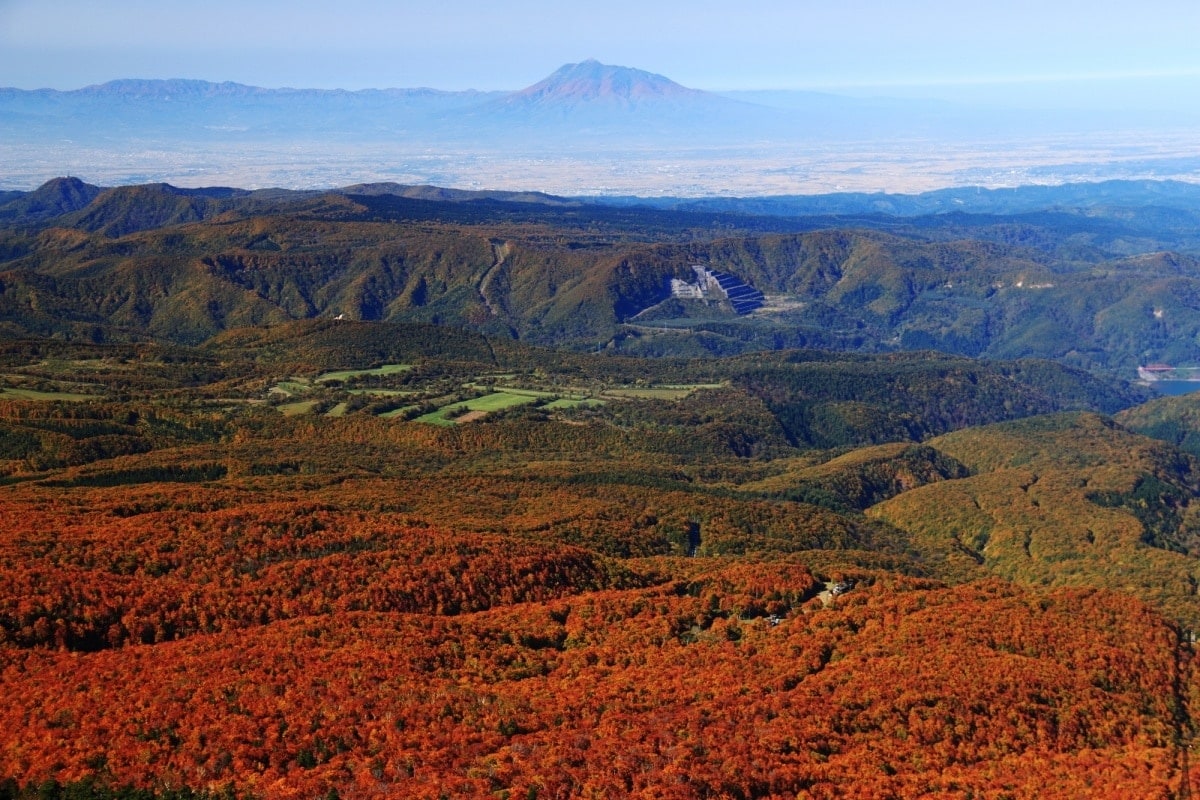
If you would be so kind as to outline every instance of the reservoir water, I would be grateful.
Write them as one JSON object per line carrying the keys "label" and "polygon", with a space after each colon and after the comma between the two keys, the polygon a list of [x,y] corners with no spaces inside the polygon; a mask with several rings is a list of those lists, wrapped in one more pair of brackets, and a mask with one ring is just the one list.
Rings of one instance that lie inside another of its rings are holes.
{"label": "reservoir water", "polygon": [[1163,395],[1175,396],[1200,391],[1200,381],[1170,380],[1162,380],[1149,383],[1150,388]]}

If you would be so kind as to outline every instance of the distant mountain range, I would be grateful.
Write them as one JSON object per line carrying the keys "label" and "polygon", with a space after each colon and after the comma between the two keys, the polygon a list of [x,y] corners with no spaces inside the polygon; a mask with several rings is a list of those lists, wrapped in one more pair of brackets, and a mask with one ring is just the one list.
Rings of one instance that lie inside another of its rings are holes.
{"label": "distant mountain range", "polygon": [[589,61],[565,65],[540,82],[513,92],[441,91],[427,88],[358,90],[270,89],[229,82],[214,83],[198,80],[117,80],[72,91],[0,89],[0,131],[22,142],[38,135],[101,141],[122,137],[233,141],[320,134],[351,135],[360,140],[438,138],[494,144],[512,134],[549,139],[645,133],[647,125],[653,132],[686,131],[692,140],[740,141],[775,137],[863,135],[886,123],[892,136],[974,126],[979,115],[949,104],[880,99],[866,100],[812,92],[747,92],[720,94],[688,88],[652,72]]}
{"label": "distant mountain range", "polygon": [[[145,139],[187,133],[195,137],[249,137],[335,131],[360,137],[448,135],[467,141],[503,136],[504,129],[478,130],[480,121],[517,124],[523,137],[530,134],[527,124],[544,136],[632,133],[647,124],[664,129],[688,129],[693,137],[743,141],[771,137],[862,135],[879,133],[878,125],[886,125],[890,136],[972,130],[990,117],[977,109],[941,102],[879,98],[863,99],[809,91],[749,91],[714,93],[685,87],[664,76],[629,67],[606,65],[593,59],[565,65],[537,83],[516,91],[443,91],[427,88],[366,89],[357,91],[254,87],[231,82],[213,83],[200,80],[118,80],[68,91],[0,88],[0,129],[21,137],[37,131],[99,139],[132,132]],[[1055,115],[1007,116],[1009,123],[1055,126]]]}
{"label": "distant mountain range", "polygon": [[[1171,181],[1144,180],[1091,182],[1053,186],[1027,186],[1008,189],[954,188],[914,194],[876,193],[844,193],[758,197],[569,197],[540,192],[473,190],[382,182],[347,185],[333,191],[340,196],[395,197],[421,201],[458,203],[490,201],[556,208],[617,208],[644,214],[649,211],[691,215],[708,221],[713,213],[733,215],[748,227],[773,227],[768,218],[788,220],[780,225],[850,223],[867,227],[894,228],[896,218],[913,218],[908,224],[927,227],[939,219],[943,225],[959,219],[969,224],[969,215],[1014,215],[1062,212],[1097,220],[1119,219],[1128,232],[1152,217],[1157,237],[1176,230],[1163,216],[1175,213],[1180,234],[1194,234],[1200,227],[1200,184]],[[120,197],[143,194],[214,203],[221,210],[236,206],[240,211],[256,201],[269,204],[320,197],[323,191],[274,189],[252,190],[225,187],[183,188],[165,184],[110,188],[92,185],[76,177],[58,177],[29,192],[0,192],[0,224],[36,225],[87,207],[99,196]],[[1180,246],[1200,253],[1200,237]]]}
{"label": "distant mountain range", "polygon": [[120,80],[72,91],[0,89],[0,130],[20,141],[35,135],[102,141],[128,136],[141,140],[178,139],[233,142],[317,135],[337,135],[365,142],[402,140],[476,144],[492,148],[505,142],[560,141],[565,137],[587,141],[617,136],[643,142],[648,135],[687,134],[692,141],[738,141],[746,135],[792,135],[800,128],[814,128],[801,109],[770,107],[681,86],[663,76],[636,69],[607,65],[590,60],[564,66],[540,82],[515,92],[439,91],[431,89],[326,90],[278,89],[191,80]]}
{"label": "distant mountain range", "polygon": [[712,211],[791,217],[802,216],[879,214],[906,217],[949,213],[972,214],[1016,214],[1056,209],[1167,208],[1190,212],[1200,208],[1200,184],[1166,180],[1114,180],[1056,185],[1031,185],[1009,188],[957,187],[912,194],[847,192],[810,195],[781,195],[766,197],[718,197],[696,198],[660,197],[605,197],[597,201],[615,205],[648,206],[653,208],[695,212]]}
{"label": "distant mountain range", "polygon": [[[634,186],[644,194],[785,194],[822,186],[905,185],[904,174],[919,168],[921,186],[942,185],[1025,182],[1054,183],[1083,178],[1200,175],[1200,163],[1186,138],[1151,147],[1143,134],[1134,138],[1145,157],[1129,158],[1130,131],[1139,128],[1136,115],[995,112],[955,104],[890,98],[863,99],[813,92],[705,92],[650,72],[589,60],[564,66],[531,86],[511,92],[443,91],[428,88],[359,90],[274,89],[194,80],[120,80],[70,91],[0,89],[0,186],[30,188],[57,174],[76,173],[104,183],[193,182],[193,176],[219,175],[221,182],[260,186],[327,187],[379,180],[619,194]],[[1062,147],[1062,165],[1046,158]],[[994,153],[982,166],[975,152]],[[863,178],[877,168],[879,178]]]}

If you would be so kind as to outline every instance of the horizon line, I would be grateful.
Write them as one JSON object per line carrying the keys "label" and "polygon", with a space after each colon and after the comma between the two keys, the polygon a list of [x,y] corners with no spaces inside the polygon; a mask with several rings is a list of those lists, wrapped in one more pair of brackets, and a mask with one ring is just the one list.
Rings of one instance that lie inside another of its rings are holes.
{"label": "horizon line", "polygon": [[[938,78],[863,79],[830,81],[820,80],[782,85],[768,82],[755,85],[728,85],[704,86],[682,83],[685,87],[713,93],[734,92],[829,92],[835,90],[950,88],[1024,86],[1064,84],[1187,80],[1200,80],[1200,69],[1090,73],[1064,73],[1004,76],[992,75]],[[70,92],[88,90],[126,81],[153,83],[188,82],[218,86],[229,85],[272,91],[305,91],[354,93],[376,91],[430,91],[450,94],[467,93],[505,93],[518,92],[546,79],[563,67],[595,61],[609,67],[645,72],[680,83],[674,77],[637,67],[605,63],[590,58],[577,62],[567,62],[522,86],[490,89],[474,87],[451,89],[428,85],[406,86],[337,86],[331,87],[292,85],[268,86],[242,80],[183,76],[162,77],[120,76],[69,88],[42,85],[33,87],[12,85],[0,86],[0,90]]]}

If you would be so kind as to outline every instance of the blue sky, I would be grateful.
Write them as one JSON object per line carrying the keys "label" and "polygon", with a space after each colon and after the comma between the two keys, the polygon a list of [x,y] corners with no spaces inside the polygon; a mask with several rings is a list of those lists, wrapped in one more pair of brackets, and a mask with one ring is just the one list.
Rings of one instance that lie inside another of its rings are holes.
{"label": "blue sky", "polygon": [[69,89],[122,77],[228,80],[268,87],[358,88],[427,86],[444,89],[516,89],[537,81],[562,64],[588,58],[655,71],[691,87],[710,89],[812,89],[903,94],[918,86],[921,94],[943,96],[1031,91],[1082,80],[1100,85],[1119,77],[1136,97],[1149,82],[1200,82],[1200,4],[1190,0],[1017,0],[977,3],[961,0],[747,0],[735,5],[727,0],[570,2],[537,0],[445,0],[426,2],[263,0],[0,0],[0,86]]}

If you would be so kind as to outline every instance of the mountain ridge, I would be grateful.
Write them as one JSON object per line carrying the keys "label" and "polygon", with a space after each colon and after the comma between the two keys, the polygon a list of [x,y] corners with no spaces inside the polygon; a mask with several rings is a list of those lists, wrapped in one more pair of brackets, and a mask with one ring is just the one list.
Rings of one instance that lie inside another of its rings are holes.
{"label": "mountain ridge", "polygon": [[658,98],[720,98],[716,94],[685,87],[661,75],[634,68],[603,64],[593,58],[577,63],[565,64],[541,80],[522,88],[510,90],[445,90],[428,87],[391,87],[355,89],[324,89],[297,87],[264,87],[231,81],[218,82],[187,78],[154,79],[122,78],[69,90],[47,89],[29,90],[0,86],[0,95],[16,96],[84,97],[93,98],[118,97],[127,99],[168,101],[181,98],[261,98],[274,95],[328,98],[406,97],[411,96],[475,98],[484,101],[497,98],[506,101],[561,101],[566,99],[611,101],[615,98],[630,100]]}
{"label": "mountain ridge", "polygon": [[[857,351],[928,350],[995,358],[1037,357],[1134,376],[1136,366],[1154,361],[1185,364],[1200,360],[1200,310],[1188,299],[1200,292],[1200,243],[1195,212],[1178,211],[1179,220],[1101,208],[1088,213],[1043,212],[1014,216],[943,214],[905,220],[887,216],[783,218],[607,206],[534,194],[476,193],[389,184],[362,185],[331,192],[179,188],[156,184],[100,190],[80,183],[75,189],[96,195],[87,206],[55,216],[20,215],[22,198],[0,206],[0,317],[14,334],[82,336],[101,341],[145,336],[195,344],[233,326],[317,317],[437,323],[535,343],[648,355],[728,354],[799,346]],[[715,302],[673,299],[671,279],[693,280],[695,264],[709,264],[768,295],[767,306],[742,319]],[[39,191],[46,195],[76,184],[53,182]]]}
{"label": "mountain ridge", "polygon": [[1008,188],[973,186],[947,188],[915,193],[873,192],[836,192],[801,195],[727,196],[700,198],[661,196],[581,196],[546,192],[458,188],[436,184],[381,181],[355,183],[324,190],[264,189],[249,190],[218,186],[184,187],[167,182],[122,184],[92,184],[75,177],[53,177],[30,191],[11,190],[0,201],[0,215],[15,204],[51,202],[46,211],[58,208],[51,200],[58,191],[85,192],[62,208],[61,214],[80,209],[106,189],[128,186],[158,186],[168,193],[216,196],[281,193],[299,196],[328,192],[340,194],[387,195],[435,200],[518,199],[541,203],[625,207],[644,207],[648,209],[702,213],[719,212],[750,216],[795,217],[830,217],[874,214],[899,217],[944,216],[955,214],[1008,214],[1035,211],[1071,211],[1079,213],[1103,214],[1114,209],[1147,206],[1189,212],[1200,203],[1200,184],[1176,180],[1118,180],[1073,182],[1054,185],[1034,184]]}

